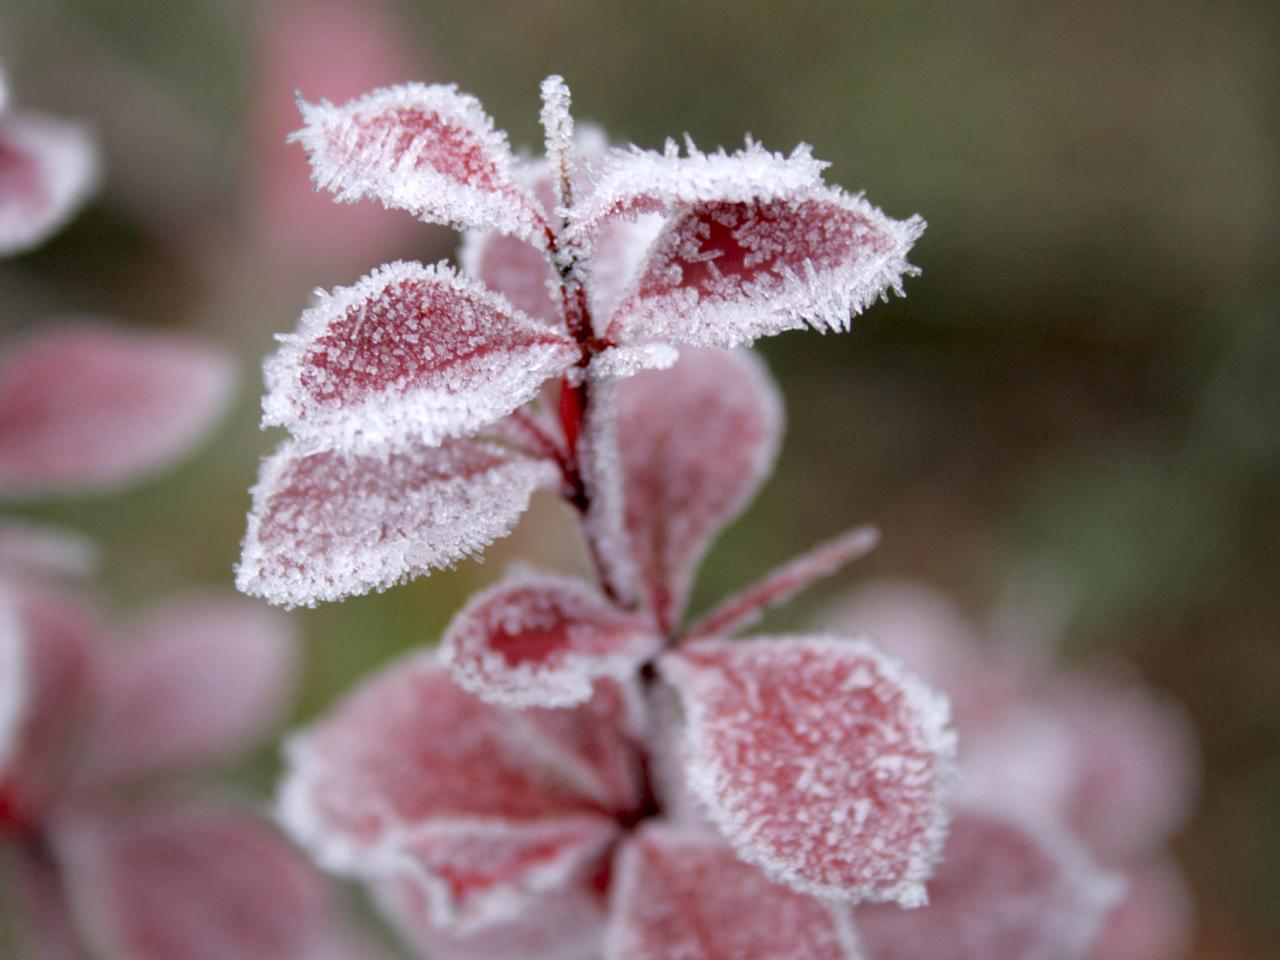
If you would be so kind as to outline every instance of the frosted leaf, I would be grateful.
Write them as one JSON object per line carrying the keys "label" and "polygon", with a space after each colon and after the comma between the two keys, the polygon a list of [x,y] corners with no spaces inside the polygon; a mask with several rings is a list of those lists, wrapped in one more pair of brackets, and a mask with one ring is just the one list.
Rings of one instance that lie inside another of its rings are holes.
{"label": "frosted leaf", "polygon": [[618,384],[607,380],[598,380],[587,385],[590,397],[577,442],[577,450],[584,483],[592,493],[589,508],[583,520],[583,534],[601,575],[621,602],[629,603],[636,597],[636,571],[625,511],[629,505],[623,500],[630,495],[625,486],[625,470],[619,446],[620,404]]}
{"label": "frosted leaf", "polygon": [[919,218],[894,222],[864,200],[833,188],[821,188],[801,198],[742,203],[702,202],[675,216],[654,243],[635,286],[610,321],[606,336],[619,341],[658,339],[720,348],[746,344],[760,337],[808,327],[824,332],[848,330],[853,317],[892,289],[900,293],[902,277],[915,272],[905,257],[925,226]]}
{"label": "frosted leaf", "polygon": [[1083,957],[1119,887],[1113,878],[1099,871],[1076,840],[1043,824],[1034,826],[991,813],[969,810],[955,815],[941,861],[928,885],[929,905],[906,912],[891,904],[862,905],[852,913],[865,960],[1036,960],[1069,960]]}
{"label": "frosted leaf", "polygon": [[89,326],[72,326],[34,336],[14,346],[0,364],[0,496],[29,496],[68,493],[117,487],[169,466],[201,441],[229,404],[236,374],[231,359],[218,349],[177,336],[123,331]]}
{"label": "frosted leaf", "polygon": [[668,139],[663,153],[634,148],[613,151],[606,158],[591,197],[578,220],[579,236],[591,237],[613,218],[672,213],[678,208],[711,203],[756,204],[805,196],[822,186],[822,171],[830,164],[813,159],[809,145],[799,145],[789,157],[767,150],[749,138],[744,148],[729,155],[722,149],[707,155],[688,142],[686,156],[682,157],[676,144]]}
{"label": "frosted leaf", "polygon": [[1075,783],[1068,801],[1067,821],[1103,857],[1115,859],[1148,854],[1165,842],[1188,818],[1197,792],[1199,768],[1195,735],[1181,705],[1156,695],[1138,683],[1107,676],[1080,674],[1057,683],[1048,700],[1069,731],[1075,758]]}
{"label": "frosted leaf", "polygon": [[944,840],[955,745],[946,700],[863,639],[797,635],[744,641],[704,640],[687,644],[659,661],[660,672],[679,691],[687,716],[685,760],[690,786],[742,858],[763,868],[770,877],[808,894],[839,900],[895,900],[907,907],[925,902],[924,885]]}
{"label": "frosted leaf", "polygon": [[533,490],[560,479],[554,465],[522,456],[493,445],[466,441],[449,441],[438,447],[419,446],[368,457],[331,452],[306,453],[294,442],[288,442],[262,464],[236,580],[239,590],[281,605],[309,605],[385,588],[476,554],[496,538],[507,535],[527,506]]}
{"label": "frosted leaf", "polygon": [[579,348],[567,334],[539,324],[478,283],[459,277],[445,264],[430,266],[400,261],[379,268],[352,287],[336,289],[303,314],[297,333],[282,338],[282,348],[263,365],[268,388],[263,404],[263,424],[287,427],[294,435],[323,447],[367,451],[385,444],[436,443],[449,436],[465,436],[498,419],[534,397],[543,382],[577,361]]}
{"label": "frosted leaf", "polygon": [[639,215],[636,219],[617,218],[609,220],[601,230],[582,269],[588,277],[588,290],[593,317],[599,333],[603,333],[608,321],[628,291],[647,255],[650,247],[661,231],[667,219],[659,214]]}
{"label": "frosted leaf", "polygon": [[98,561],[97,549],[92,541],[80,534],[60,528],[28,523],[9,518],[0,518],[0,574],[32,574],[40,576],[86,577],[96,568]]}
{"label": "frosted leaf", "polygon": [[96,185],[98,177],[98,155],[94,140],[80,124],[41,114],[23,112],[0,115],[0,256],[16,254],[36,247],[66,223],[77,211]]}
{"label": "frosted leaf", "polygon": [[1077,776],[1075,746],[1066,725],[1051,712],[1029,703],[1007,710],[996,723],[973,723],[961,727],[961,793],[966,799],[984,804],[999,803],[1006,807],[1062,820],[1066,816],[1068,804]]}
{"label": "frosted leaf", "polygon": [[540,119],[545,135],[545,152],[552,176],[552,182],[556,192],[558,219],[566,219],[573,204],[572,185],[576,173],[574,158],[574,123],[570,112],[571,98],[570,91],[563,78],[557,75],[550,75],[541,83],[541,94],[543,102]]}
{"label": "frosted leaf", "polygon": [[716,636],[728,636],[758,621],[766,609],[785,602],[820,578],[832,575],[849,563],[865,555],[878,543],[879,533],[875,527],[856,528],[826,542],[775,570],[760,581],[728,599],[687,630],[685,636],[689,639]]}
{"label": "frosted leaf", "polygon": [[769,471],[776,455],[783,419],[781,400],[763,365],[750,355],[685,348],[678,363],[668,371],[642,373],[619,384],[618,429],[625,440],[620,449],[626,499],[626,521],[643,588],[653,613],[666,631],[678,626],[697,566],[719,530],[743,510]]}
{"label": "frosted leaf", "polygon": [[584,882],[576,881],[556,890],[536,896],[514,917],[462,935],[433,925],[430,920],[430,906],[418,885],[408,881],[391,880],[376,885],[375,901],[381,912],[418,955],[440,960],[599,960],[605,917],[601,896]]}
{"label": "frosted leaf", "polygon": [[558,294],[553,296],[552,290],[558,290],[558,278],[556,272],[539,251],[524,241],[502,234],[467,232],[458,251],[458,258],[464,273],[483,282],[488,288],[506,297],[513,306],[531,318],[552,327],[561,328],[563,324]]}
{"label": "frosted leaf", "polygon": [[1177,864],[1170,859],[1158,859],[1130,869],[1126,874],[1124,895],[1108,914],[1101,931],[1088,955],[1092,960],[1179,960],[1190,955],[1193,943],[1194,904],[1188,884]]}
{"label": "frosted leaf", "polygon": [[628,677],[660,649],[664,642],[646,618],[614,605],[594,589],[572,578],[536,573],[515,576],[473,597],[454,619],[441,641],[441,656],[462,688],[496,704],[514,707],[565,707],[583,703],[591,697],[595,679],[601,676]]}
{"label": "frosted leaf", "polygon": [[237,811],[212,807],[152,807],[106,810],[58,824],[53,845],[70,887],[77,921],[96,953],[139,960],[308,960],[328,905],[319,878],[296,851],[254,819]]}
{"label": "frosted leaf", "polygon": [[431,922],[463,931],[513,917],[530,897],[564,885],[579,868],[602,852],[618,828],[567,773],[560,751],[524,719],[525,713],[499,710],[458,688],[434,657],[419,655],[394,664],[365,682],[321,720],[289,741],[286,752],[288,769],[281,793],[280,814],[286,827],[327,869],[372,880],[405,876],[418,883],[431,904]]}
{"label": "frosted leaf", "polygon": [[876,638],[877,644],[949,696],[960,727],[1003,721],[1003,715],[1028,694],[1021,665],[1006,656],[1013,650],[984,642],[971,623],[949,598],[934,589],[912,582],[885,580],[866,583],[839,600],[822,615],[819,623],[838,632],[865,632]]}
{"label": "frosted leaf", "polygon": [[623,847],[616,870],[605,950],[605,960],[853,960],[858,957],[846,920],[817,900],[771,882],[755,867],[740,860],[720,839],[661,825],[643,830]]}
{"label": "frosted leaf", "polygon": [[8,764],[18,740],[26,704],[28,679],[26,667],[25,642],[14,599],[5,585],[0,580],[0,782],[4,781]]}
{"label": "frosted leaf", "polygon": [[449,85],[409,84],[381,88],[338,107],[324,100],[315,104],[299,101],[305,126],[291,137],[302,144],[311,163],[315,183],[341,200],[378,199],[388,208],[405,209],[421,219],[462,228],[501,231],[543,247],[548,227],[535,201],[518,181],[505,134],[496,131],[478,100]]}
{"label": "frosted leaf", "polygon": [[208,594],[173,599],[150,613],[130,631],[129,641],[115,646],[104,659],[87,763],[95,777],[119,780],[196,767],[224,760],[247,748],[265,734],[287,706],[296,668],[296,650],[290,624],[282,615],[235,596]]}

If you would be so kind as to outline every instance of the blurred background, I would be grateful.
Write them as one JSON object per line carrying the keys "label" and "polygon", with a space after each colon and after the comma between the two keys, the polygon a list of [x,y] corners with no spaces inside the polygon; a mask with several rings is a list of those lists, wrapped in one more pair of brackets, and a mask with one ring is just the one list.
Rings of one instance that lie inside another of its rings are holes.
{"label": "blurred background", "polygon": [[[123,494],[24,507],[22,515],[78,528],[99,539],[106,561],[99,588],[119,612],[185,585],[229,584],[258,458],[280,439],[258,432],[259,364],[275,333],[291,330],[313,287],[346,284],[391,256],[430,261],[453,255],[454,235],[378,209],[339,208],[310,190],[300,148],[282,143],[297,122],[292,93],[344,99],[377,84],[412,79],[454,83],[478,96],[516,144],[539,146],[537,82],[557,71],[573,86],[576,114],[644,147],[687,131],[701,147],[737,146],[747,131],[775,150],[806,141],[832,165],[829,180],[866,192],[893,217],[922,212],[931,225],[911,258],[924,270],[903,299],[871,309],[847,336],[786,335],[760,344],[786,394],[791,424],[778,471],[750,511],[717,545],[698,587],[699,606],[838,529],[867,520],[882,527],[884,544],[866,561],[774,618],[772,626],[801,626],[820,602],[871,576],[927,580],[981,616],[1019,583],[1052,581],[1071,600],[1062,642],[1067,659],[1122,656],[1188,706],[1201,737],[1206,771],[1198,816],[1177,844],[1199,900],[1198,958],[1259,958],[1280,956],[1280,160],[1280,6],[1266,2],[793,2],[436,2],[7,0],[0,14],[0,51],[21,104],[88,120],[104,143],[106,184],[86,211],[42,249],[0,264],[0,338],[70,314],[104,315],[132,325],[198,331],[235,349],[244,363],[239,405],[208,448],[176,471]],[[568,567],[581,562],[566,518],[547,500],[481,566],[473,564],[388,593],[294,615],[308,640],[309,674],[295,718],[311,715],[373,666],[410,646],[433,643],[463,598],[517,556]],[[271,747],[235,775],[266,790],[276,763]]]}

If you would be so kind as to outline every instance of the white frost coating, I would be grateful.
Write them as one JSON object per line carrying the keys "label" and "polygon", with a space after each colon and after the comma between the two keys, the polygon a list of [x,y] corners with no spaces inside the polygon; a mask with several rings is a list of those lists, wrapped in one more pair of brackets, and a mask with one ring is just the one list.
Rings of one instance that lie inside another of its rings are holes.
{"label": "white frost coating", "polygon": [[[235,579],[239,590],[286,607],[315,604],[388,587],[478,553],[492,541],[508,534],[536,489],[559,481],[553,464],[517,456],[490,444],[457,444],[363,457],[333,453],[309,454],[288,441],[262,464]],[[305,463],[319,457],[302,488],[291,489]],[[482,467],[462,469],[471,453],[484,454],[486,461]]]}
{"label": "white frost coating", "polygon": [[519,183],[505,133],[496,130],[478,100],[449,85],[410,84],[381,88],[343,105],[299,102],[305,126],[289,138],[302,144],[312,165],[314,183],[345,203],[372,197],[390,208],[405,209],[421,219],[465,229],[492,230],[517,236],[539,247],[545,247],[546,224],[537,203]]}
{"label": "white frost coating", "polygon": [[354,452],[375,451],[387,445],[424,443],[433,446],[448,437],[466,436],[494,422],[534,397],[542,384],[577,361],[578,349],[570,337],[528,317],[481,283],[457,275],[445,262],[431,266],[398,261],[382,266],[350,287],[336,287],[331,295],[317,290],[318,303],[302,314],[297,333],[280,337],[281,349],[263,364],[267,390],[263,403],[263,426],[282,426],[319,449],[338,448]]}
{"label": "white frost coating", "polygon": [[577,233],[582,240],[588,240],[613,216],[634,216],[640,213],[670,212],[678,207],[707,202],[752,203],[804,195],[822,186],[822,171],[830,164],[813,158],[809,144],[799,144],[789,156],[769,151],[748,137],[745,147],[729,155],[722,148],[709,154],[700,151],[688,140],[683,158],[676,143],[668,139],[662,153],[632,147],[612,151],[605,160],[590,201],[578,219]]}
{"label": "white frost coating", "polygon": [[[824,206],[823,214],[812,216],[803,239],[811,253],[829,252],[831,245],[847,239],[832,232],[836,215],[849,215],[861,221],[861,236],[879,235],[883,249],[870,251],[860,244],[838,262],[818,267],[810,256],[795,266],[783,264],[756,270],[745,279],[740,274],[722,275],[715,266],[715,258],[698,252],[707,234],[696,210],[672,218],[651,247],[649,259],[608,325],[608,334],[617,340],[658,339],[722,348],[747,344],[759,338],[808,327],[820,332],[846,332],[854,318],[879,299],[887,301],[889,290],[905,297],[901,279],[920,273],[905,257],[927,226],[918,215],[903,221],[892,220],[863,198],[836,188],[821,188],[802,198],[800,202]],[[745,221],[733,227],[733,238],[754,261],[764,262],[777,256],[785,260],[789,250],[772,235],[774,225],[745,209]],[[682,285],[683,264],[705,263],[716,278],[705,291]],[[646,282],[658,279],[667,288],[656,294],[645,290]]]}
{"label": "white frost coating", "polygon": [[570,111],[571,97],[569,88],[561,76],[551,74],[541,83],[543,105],[540,114],[540,120],[544,130],[546,157],[553,174],[552,180],[556,193],[558,218],[563,221],[568,219],[573,202],[572,185],[576,173],[573,155],[574,137],[574,124]]}
{"label": "white frost coating", "polygon": [[[440,644],[440,657],[460,687],[495,705],[516,708],[538,707],[563,708],[583,703],[591,698],[597,678],[609,676],[623,683],[644,660],[654,655],[664,642],[645,618],[621,610],[587,584],[569,577],[533,572],[517,574],[472,597],[451,623]],[[500,640],[524,636],[541,648],[522,655],[518,649],[509,656]]]}
{"label": "white frost coating", "polygon": [[[611,346],[593,357],[585,369],[585,378],[595,381],[624,379],[646,369],[668,369],[679,360],[679,350],[669,345],[660,343]],[[570,372],[571,379],[576,379],[581,368],[572,368]]]}
{"label": "white frost coating", "polygon": [[[896,883],[889,885],[834,885],[815,881],[775,852],[760,821],[761,804],[775,802],[773,784],[755,784],[756,789],[740,792],[735,780],[742,759],[717,750],[710,738],[718,722],[708,714],[708,697],[723,683],[719,669],[690,663],[676,650],[659,660],[659,673],[679,691],[687,719],[683,750],[688,786],[743,860],[758,865],[771,879],[826,901],[895,901],[904,908],[927,904],[926,884],[945,842],[950,816],[948,807],[955,785],[956,740],[948,700],[878,648],[866,635],[851,638],[830,636],[768,636],[736,641],[708,640],[688,645],[685,650],[720,648],[745,654],[773,646],[868,659],[880,676],[898,688],[917,720],[917,726],[933,759],[930,821],[912,852],[908,867]],[[852,842],[846,827],[858,832],[868,812],[855,800],[828,832],[811,823],[807,811],[796,810],[795,823],[815,848],[824,846],[830,855]],[[830,798],[824,786],[840,771],[810,769],[811,793],[820,800]],[[831,723],[839,718],[823,714],[811,717],[815,724]],[[854,685],[874,680],[870,673],[849,678]],[[753,720],[751,712],[733,719],[744,726]],[[756,691],[748,691],[747,698],[754,700]]]}
{"label": "white frost coating", "polygon": [[22,112],[0,116],[0,150],[9,155],[5,163],[18,169],[0,187],[0,257],[33,249],[67,222],[97,185],[99,174],[99,161],[96,143],[85,127],[77,123],[42,114]]}
{"label": "white frost coating", "polygon": [[586,278],[594,325],[598,334],[603,334],[608,321],[635,280],[653,242],[660,234],[666,222],[666,217],[659,214],[642,214],[632,218],[614,218],[605,225],[596,239],[590,255],[581,268]]}
{"label": "white frost coating", "polygon": [[0,780],[4,777],[20,731],[26,700],[25,641],[13,596],[5,584],[0,581]]}

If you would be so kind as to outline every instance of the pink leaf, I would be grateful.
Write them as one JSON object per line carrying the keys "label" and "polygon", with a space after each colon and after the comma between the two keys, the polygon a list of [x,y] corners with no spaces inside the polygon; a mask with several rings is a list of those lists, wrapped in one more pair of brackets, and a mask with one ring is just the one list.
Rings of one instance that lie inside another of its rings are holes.
{"label": "pink leaf", "polygon": [[673,630],[681,618],[695,570],[716,534],[744,508],[765,477],[775,458],[782,422],[781,400],[761,363],[745,354],[685,349],[678,364],[669,371],[642,373],[619,385],[618,430],[626,441],[620,448],[626,498],[626,520],[641,579],[652,610],[664,630]]}
{"label": "pink leaf", "polygon": [[742,858],[762,867],[769,876],[807,893],[839,900],[895,900],[907,906],[924,902],[924,885],[944,839],[955,742],[946,701],[865,640],[801,635],[740,641],[706,640],[688,644],[660,660],[661,673],[680,693],[687,716],[685,760],[691,787]]}
{"label": "pink leaf", "polygon": [[435,659],[419,655],[393,665],[361,686],[324,719],[292,740],[287,750],[289,770],[281,793],[281,814],[288,829],[330,869],[374,880],[408,875],[430,900],[433,924],[466,930],[513,917],[528,898],[563,885],[583,865],[600,854],[618,827],[576,783],[560,749],[528,723],[523,712],[500,711],[458,688]]}
{"label": "pink leaf", "polygon": [[467,232],[457,254],[464,273],[483,282],[486,287],[506,297],[514,307],[529,317],[550,327],[558,328],[563,324],[558,292],[553,296],[553,291],[558,289],[558,275],[540,251],[522,240],[494,232],[481,233]]}
{"label": "pink leaf", "polygon": [[654,339],[720,347],[743,345],[763,336],[809,327],[825,332],[848,330],[852,318],[892,289],[900,293],[902,277],[913,272],[905,257],[925,226],[917,217],[904,222],[892,221],[864,200],[833,188],[821,188],[799,198],[742,203],[722,202],[699,203],[672,219],[652,247],[635,288],[618,309],[606,332],[611,339],[622,341]]}
{"label": "pink leaf", "polygon": [[1115,880],[1097,870],[1076,840],[1045,827],[1034,827],[988,813],[964,810],[955,817],[941,862],[928,885],[929,904],[906,912],[893,905],[863,905],[852,913],[866,960],[1034,960],[1082,958],[1117,892]]}
{"label": "pink leaf", "polygon": [[663,153],[633,148],[613,151],[605,160],[594,190],[577,223],[580,242],[590,239],[605,225],[619,218],[633,218],[645,214],[666,214],[683,207],[712,203],[754,204],[804,196],[822,186],[822,172],[829,164],[813,159],[808,145],[801,145],[789,156],[770,152],[748,138],[745,148],[728,155],[722,149],[709,155],[688,144],[688,155],[681,158],[677,145],[668,139]]}
{"label": "pink leaf", "polygon": [[28,523],[10,518],[0,518],[0,574],[52,577],[84,577],[93,572],[98,562],[97,550],[91,540],[77,533],[59,528]]}
{"label": "pink leaf", "polygon": [[284,616],[237,597],[207,594],[171,600],[136,625],[129,643],[115,647],[105,664],[88,761],[97,776],[112,779],[131,778],[204,765],[227,759],[260,739],[286,707],[296,667],[294,636]]}
{"label": "pink leaf", "polygon": [[599,960],[605,915],[599,894],[580,881],[534,898],[515,917],[463,934],[441,928],[431,923],[430,906],[420,887],[412,882],[391,880],[378,885],[376,902],[391,924],[420,955],[438,960]]}
{"label": "pink leaf", "polygon": [[317,877],[298,853],[260,824],[239,812],[209,807],[154,807],[86,815],[58,827],[54,847],[71,885],[75,912],[88,941],[104,955],[127,956],[133,960],[306,960],[326,913],[325,895]]}
{"label": "pink leaf", "polygon": [[228,406],[235,377],[234,365],[221,351],[176,336],[87,327],[69,327],[33,337],[14,347],[0,365],[0,496],[28,496],[76,492],[120,486],[171,465],[199,443]]}
{"label": "pink leaf", "polygon": [[1068,821],[1100,855],[1110,860],[1148,854],[1165,842],[1188,818],[1197,792],[1199,767],[1194,733],[1183,709],[1172,701],[1156,696],[1137,683],[1106,676],[1081,674],[1059,683],[1051,693],[1050,703],[1067,727],[1076,759],[1075,783],[1068,801]]}
{"label": "pink leaf", "polygon": [[506,300],[474,282],[456,276],[448,266],[397,262],[381,267],[352,287],[337,289],[303,314],[297,334],[282,338],[284,347],[264,365],[268,389],[264,402],[264,425],[280,425],[321,447],[367,450],[386,443],[437,443],[447,437],[471,434],[533,398],[542,384],[577,361],[579,350],[568,334],[550,329],[517,312]]}
{"label": "pink leaf", "polygon": [[10,921],[16,935],[17,956],[29,960],[83,960],[83,953],[77,941],[78,932],[71,916],[66,890],[56,865],[46,852],[32,844],[8,844],[6,878],[7,883],[5,919]]}
{"label": "pink leaf", "polygon": [[1193,940],[1193,901],[1186,879],[1174,861],[1161,859],[1146,863],[1128,871],[1124,896],[1108,915],[1098,938],[1089,954],[1091,960],[1180,960],[1190,954]]}
{"label": "pink leaf", "polygon": [[424,220],[465,228],[500,231],[543,246],[548,226],[536,202],[518,182],[505,134],[499,133],[476,99],[449,86],[412,83],[382,88],[337,107],[324,100],[316,104],[300,101],[305,126],[292,137],[305,148],[317,186],[334,192],[338,200],[378,199],[388,208],[405,209]]}
{"label": "pink leaf", "polygon": [[829,576],[873,549],[879,539],[879,532],[873,527],[859,527],[822,544],[769,574],[765,578],[724,602],[686,631],[686,639],[717,636],[728,636],[758,621],[766,609],[785,602],[819,578]]}
{"label": "pink leaf", "polygon": [[97,182],[98,155],[94,141],[81,125],[58,118],[36,113],[11,113],[0,116],[0,257],[22,252],[37,246],[65,224],[80,207]]}
{"label": "pink leaf", "polygon": [[560,576],[534,573],[513,577],[474,597],[455,618],[442,639],[441,652],[456,681],[467,690],[496,704],[515,707],[568,707],[590,699],[596,678],[603,676],[627,677],[660,649],[664,642],[646,618],[622,609],[580,581]]}
{"label": "pink leaf", "polygon": [[388,587],[479,552],[493,540],[509,533],[535,489],[559,480],[555,466],[487,444],[452,440],[439,447],[418,446],[367,457],[334,452],[304,453],[296,443],[287,443],[263,463],[237,573],[238,589],[280,605],[307,605]]}
{"label": "pink leaf", "polygon": [[757,868],[740,860],[718,838],[661,827],[649,827],[627,843],[619,857],[605,952],[607,960],[825,960],[854,960],[857,954],[846,922],[821,902],[770,882]]}

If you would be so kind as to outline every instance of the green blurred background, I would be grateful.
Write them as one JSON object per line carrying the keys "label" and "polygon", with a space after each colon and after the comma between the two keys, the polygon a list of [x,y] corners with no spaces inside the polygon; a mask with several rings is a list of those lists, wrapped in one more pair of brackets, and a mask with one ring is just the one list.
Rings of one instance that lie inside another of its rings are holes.
{"label": "green blurred background", "polygon": [[[834,531],[863,520],[881,525],[884,545],[851,573],[775,618],[775,624],[799,625],[815,604],[867,576],[914,577],[945,587],[977,615],[1026,578],[1054,578],[1073,596],[1066,655],[1123,654],[1190,707],[1203,741],[1206,775],[1199,815],[1178,846],[1200,905],[1199,957],[1259,958],[1280,956],[1280,90],[1280,6],[1272,2],[759,2],[509,2],[401,3],[376,11],[404,56],[373,59],[393,79],[452,81],[479,96],[516,144],[537,145],[537,82],[552,71],[569,79],[577,114],[645,147],[688,131],[701,146],[737,145],[747,130],[775,150],[806,140],[831,164],[830,180],[861,190],[895,217],[921,211],[931,224],[912,258],[925,272],[908,284],[909,298],[873,308],[848,336],[785,335],[760,345],[787,394],[790,427],[779,470],[752,509],[717,545],[697,590],[701,604]],[[236,349],[245,367],[240,402],[211,445],[177,471],[127,493],[22,510],[94,534],[104,547],[103,597],[122,613],[175,587],[229,583],[258,457],[278,439],[257,432],[258,364],[274,333],[291,330],[312,286],[347,283],[391,254],[430,261],[452,254],[452,235],[406,222],[398,244],[310,257],[288,246],[290,212],[267,209],[292,155],[277,145],[292,119],[291,91],[345,71],[350,49],[338,28],[302,56],[289,44],[333,3],[85,0],[7,0],[0,12],[0,51],[23,104],[88,119],[104,139],[106,184],[88,210],[43,249],[0,265],[0,328],[5,336],[69,313],[96,313],[138,325],[197,330]],[[389,593],[295,615],[308,640],[309,672],[297,716],[315,711],[367,670],[409,645],[432,643],[460,601],[516,555],[567,566],[580,563],[564,517],[547,501],[482,566],[470,565]],[[267,750],[239,775],[265,787],[274,761]]]}

